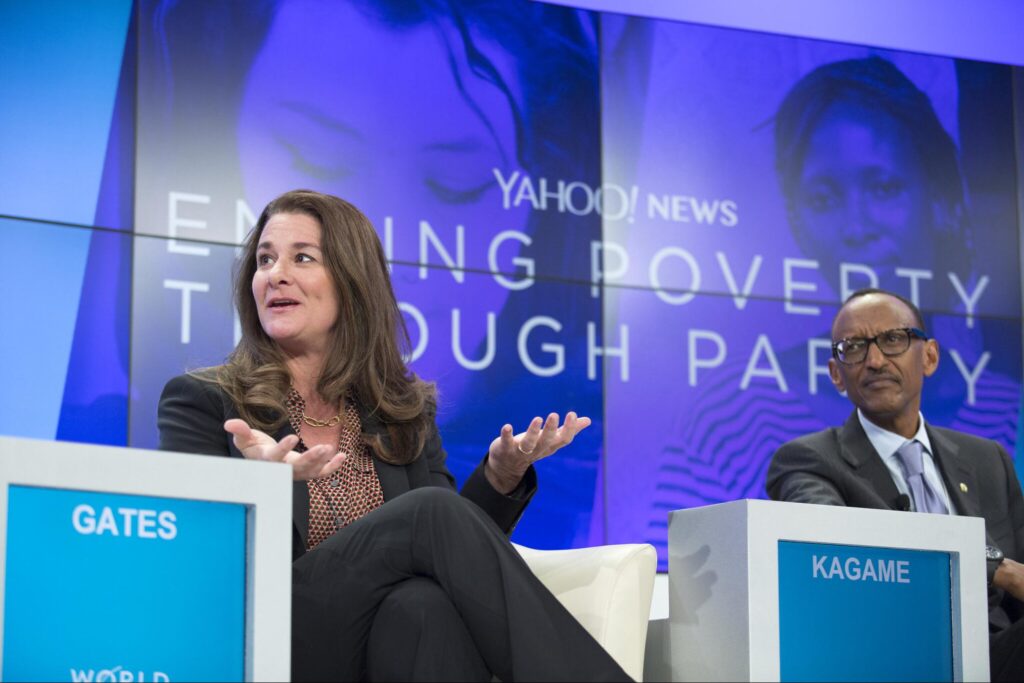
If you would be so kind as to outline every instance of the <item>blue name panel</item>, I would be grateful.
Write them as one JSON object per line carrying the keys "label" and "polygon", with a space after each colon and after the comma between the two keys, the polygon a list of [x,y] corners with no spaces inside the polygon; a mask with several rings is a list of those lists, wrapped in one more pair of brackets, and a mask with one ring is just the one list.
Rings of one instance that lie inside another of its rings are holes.
{"label": "blue name panel", "polygon": [[954,681],[953,617],[960,612],[953,589],[954,557],[943,552],[781,541],[778,545],[781,680],[789,681]]}
{"label": "blue name panel", "polygon": [[4,680],[39,681],[169,681],[181,680],[242,681],[245,667],[246,505],[11,485],[8,490],[7,535],[2,675]]}

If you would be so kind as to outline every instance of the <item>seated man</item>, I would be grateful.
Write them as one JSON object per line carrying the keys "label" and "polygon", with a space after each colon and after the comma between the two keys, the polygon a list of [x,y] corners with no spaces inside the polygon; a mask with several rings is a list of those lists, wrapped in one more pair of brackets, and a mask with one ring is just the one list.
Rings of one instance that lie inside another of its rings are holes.
{"label": "seated man", "polygon": [[1024,680],[1024,565],[1018,563],[1024,553],[1024,501],[1012,462],[999,443],[927,424],[920,412],[923,379],[933,374],[939,363],[939,343],[927,337],[921,313],[913,303],[897,295],[877,289],[863,289],[852,294],[838,311],[832,325],[833,357],[829,363],[831,380],[839,391],[845,391],[856,408],[842,427],[832,428],[785,443],[774,455],[767,475],[767,489],[772,500],[975,516],[985,518],[988,543],[991,671],[993,680]]}

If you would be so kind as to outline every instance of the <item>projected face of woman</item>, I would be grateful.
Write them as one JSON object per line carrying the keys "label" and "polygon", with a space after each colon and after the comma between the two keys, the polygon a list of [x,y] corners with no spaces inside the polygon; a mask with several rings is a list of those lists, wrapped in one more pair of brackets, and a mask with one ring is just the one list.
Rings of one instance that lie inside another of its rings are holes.
{"label": "projected face of woman", "polygon": [[[502,196],[493,169],[509,175],[515,166],[515,129],[510,102],[500,89],[471,72],[465,61],[466,50],[453,27],[434,21],[411,27],[390,27],[348,4],[290,0],[278,9],[265,41],[248,76],[240,119],[239,144],[247,198],[255,207],[289,188],[308,188],[336,194],[357,204],[371,219],[384,239],[386,217],[393,218],[392,259],[414,264],[420,260],[421,221],[426,221],[453,260],[458,260],[457,225],[464,228],[466,267],[486,270],[490,240],[502,230],[522,230],[526,214],[502,209]],[[499,312],[508,292],[487,275],[467,272],[461,284],[447,271],[431,267],[423,280],[418,267],[394,265],[392,275],[397,297],[421,309],[430,326],[429,350],[417,366],[419,373],[439,379],[453,365],[450,339],[452,307],[461,309],[461,348],[470,358],[485,332],[487,311]],[[515,92],[513,64],[508,56],[493,45],[477,43]],[[507,241],[498,252],[498,267],[509,272],[520,243]],[[428,241],[427,251],[430,264],[444,265],[433,244]],[[421,336],[416,325],[409,325],[414,346]]]}
{"label": "projected face of woman", "polygon": [[797,237],[806,254],[819,260],[825,277],[831,281],[838,279],[839,263],[867,264],[874,267],[880,276],[892,278],[896,266],[930,267],[933,262],[930,211],[924,171],[899,124],[886,114],[838,102],[826,110],[810,137],[796,195],[793,199]]}

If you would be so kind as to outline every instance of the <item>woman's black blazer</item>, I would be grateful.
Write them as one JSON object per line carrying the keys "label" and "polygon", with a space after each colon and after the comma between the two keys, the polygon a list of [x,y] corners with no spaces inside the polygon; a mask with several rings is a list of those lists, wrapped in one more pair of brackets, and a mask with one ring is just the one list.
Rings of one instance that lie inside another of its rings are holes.
{"label": "woman's black blazer", "polygon": [[[226,420],[239,417],[238,410],[226,393],[215,384],[187,374],[175,377],[166,384],[158,405],[158,424],[161,450],[243,458],[233,443],[233,437],[222,428]],[[391,465],[373,456],[373,461],[386,502],[410,490],[425,486],[437,486],[456,489],[455,479],[446,467],[446,455],[435,423],[418,458],[406,465]],[[461,489],[461,495],[475,503],[485,511],[506,534],[510,534],[536,489],[536,475],[532,466],[517,489],[508,495],[501,494],[492,487],[484,475],[484,459],[470,475]],[[308,532],[309,506],[308,489],[305,481],[295,481],[293,497],[293,560],[304,554]],[[387,438],[385,427],[380,420],[361,405],[357,405],[363,430],[368,433],[378,433]],[[278,440],[295,431],[286,423],[273,436]]]}

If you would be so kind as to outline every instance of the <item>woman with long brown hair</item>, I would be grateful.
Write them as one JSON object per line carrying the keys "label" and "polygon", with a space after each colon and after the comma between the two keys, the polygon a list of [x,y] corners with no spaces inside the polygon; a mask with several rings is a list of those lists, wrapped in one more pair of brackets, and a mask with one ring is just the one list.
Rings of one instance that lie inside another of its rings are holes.
{"label": "woman with long brown hair", "polygon": [[176,377],[166,385],[157,414],[162,449],[290,463],[295,477],[293,547],[293,678],[300,680],[490,680],[493,674],[504,680],[626,680],[627,676],[530,572],[506,538],[537,487],[532,463],[568,444],[591,420],[568,413],[562,425],[558,414],[534,418],[525,432],[517,433],[506,423],[457,496],[435,422],[435,388],[408,371],[399,348],[408,339],[390,281],[384,252],[371,222],[350,203],[329,195],[299,189],[279,196],[264,209],[248,239],[236,271],[235,296],[243,337],[224,365]]}

